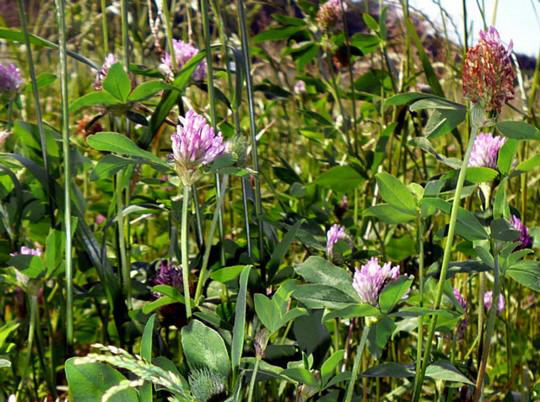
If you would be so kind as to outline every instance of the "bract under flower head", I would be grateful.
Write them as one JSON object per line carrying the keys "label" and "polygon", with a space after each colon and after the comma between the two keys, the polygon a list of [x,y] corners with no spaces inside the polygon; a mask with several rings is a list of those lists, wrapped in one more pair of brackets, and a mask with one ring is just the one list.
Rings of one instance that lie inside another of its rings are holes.
{"label": "bract under flower head", "polygon": [[178,124],[176,132],[171,135],[173,154],[177,172],[184,185],[191,185],[197,178],[197,173],[199,168],[212,162],[224,152],[225,147],[221,133],[215,133],[213,128],[208,124],[205,118],[194,111],[190,109],[185,116],[180,118],[180,124]]}
{"label": "bract under flower head", "polygon": [[487,112],[494,111],[498,113],[506,102],[514,98],[514,87],[515,73],[512,67],[511,55],[512,49],[512,42],[507,48],[502,42],[497,31],[494,27],[490,27],[487,31],[480,31],[480,40],[477,45],[469,49],[467,53],[463,68],[463,93],[473,104],[479,104]]}
{"label": "bract under flower head", "polygon": [[390,262],[381,266],[377,258],[371,258],[368,262],[355,272],[353,280],[353,286],[363,302],[374,306],[378,304],[378,298],[385,285],[397,279],[400,274],[400,270],[399,266],[392,267]]}
{"label": "bract under flower head", "polygon": [[496,169],[497,167],[498,155],[500,150],[506,141],[505,137],[494,136],[488,133],[481,133],[475,138],[469,162],[469,166],[478,167],[486,167]]}

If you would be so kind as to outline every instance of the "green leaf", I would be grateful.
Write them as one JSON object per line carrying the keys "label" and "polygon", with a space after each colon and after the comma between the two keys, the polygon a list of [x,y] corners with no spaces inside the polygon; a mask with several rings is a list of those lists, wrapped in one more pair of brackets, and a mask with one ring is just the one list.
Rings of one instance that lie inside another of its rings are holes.
{"label": "green leaf", "polygon": [[[498,176],[498,172],[494,169],[483,167],[468,167],[466,173],[466,180],[467,180],[473,183],[477,183],[490,182]],[[457,170],[455,173],[457,174]]]}
{"label": "green leaf", "polygon": [[374,52],[379,48],[380,44],[380,40],[377,36],[358,32],[351,37],[350,41],[350,45],[355,47],[361,51],[364,56]]}
{"label": "green leaf", "polygon": [[184,297],[177,288],[169,285],[161,284],[160,285],[156,285],[152,287],[152,292],[158,293],[164,296],[166,296],[174,300],[179,303],[185,303],[185,301]]}
{"label": "green leaf", "polygon": [[380,308],[383,313],[389,313],[409,290],[412,284],[412,279],[405,276],[401,276],[396,280],[391,282],[384,288],[379,297],[379,304]]}
{"label": "green leaf", "polygon": [[329,358],[325,360],[321,367],[320,373],[321,375],[321,380],[323,387],[327,383],[330,378],[335,374],[339,363],[343,360],[344,356],[344,350],[341,349],[334,352]]}
{"label": "green leaf", "polygon": [[415,101],[410,107],[410,111],[416,111],[426,109],[449,110],[465,112],[465,108],[463,105],[455,103],[443,98],[437,97],[428,97]]}
{"label": "green leaf", "polygon": [[323,319],[324,321],[331,320],[335,318],[349,319],[359,317],[371,317],[380,315],[380,311],[375,307],[371,305],[367,304],[354,304],[339,310],[335,310],[325,315]]}
{"label": "green leaf", "polygon": [[[155,321],[156,316],[154,313],[148,320],[145,326],[142,337],[141,344],[140,356],[148,362],[152,363],[152,348],[153,332]],[[141,389],[140,396],[141,402],[153,402],[153,387],[152,383],[146,382]]]}
{"label": "green leaf", "polygon": [[518,240],[520,236],[520,232],[517,230],[504,219],[500,218],[492,221],[490,226],[491,228],[491,234],[494,239],[511,242]]}
{"label": "green leaf", "polygon": [[62,263],[64,254],[65,236],[64,232],[57,230],[52,229],[47,237],[45,257],[45,264],[47,268],[47,275],[50,275],[56,271],[56,270]]}
{"label": "green leaf", "polygon": [[522,285],[531,289],[537,292],[540,292],[540,267],[537,261],[523,261],[518,263],[511,266],[506,272],[506,274],[516,281]]}
{"label": "green leaf", "polygon": [[132,102],[144,100],[149,98],[161,91],[170,88],[170,86],[160,80],[152,80],[143,83],[135,88],[129,96],[128,100]]}
{"label": "green leaf", "polygon": [[128,75],[121,63],[114,63],[110,68],[103,82],[103,89],[117,99],[124,103],[128,100],[128,97],[131,91],[131,83]]}
{"label": "green leaf", "polygon": [[293,293],[293,297],[298,300],[311,309],[329,308],[332,309],[342,309],[358,302],[346,294],[333,287],[319,284],[306,284],[298,287]]}
{"label": "green leaf", "polygon": [[106,92],[91,92],[78,98],[71,103],[69,109],[70,114],[73,114],[84,108],[92,106],[101,105],[109,106],[122,103],[110,94]]}
{"label": "green leaf", "polygon": [[246,266],[244,265],[236,265],[222,268],[211,272],[210,277],[212,279],[219,282],[224,283],[234,280],[239,276]]}
{"label": "green leaf", "polygon": [[416,199],[407,187],[403,183],[393,176],[385,172],[381,172],[376,175],[377,184],[378,184],[381,196],[386,202],[392,206],[405,212],[414,212],[416,209]]}
{"label": "green leaf", "polygon": [[106,179],[110,179],[118,172],[126,167],[137,163],[136,161],[110,154],[104,156],[97,164],[90,174],[90,180],[95,181]]}
{"label": "green leaf", "polygon": [[308,259],[294,268],[297,274],[303,277],[308,282],[333,287],[337,289],[355,300],[359,301],[357,293],[352,286],[352,276],[345,270],[336,266],[323,258],[318,256],[310,256]]}
{"label": "green leaf", "polygon": [[287,39],[298,32],[304,29],[304,26],[285,26],[287,27],[274,28],[261,33],[257,35],[253,38],[254,43],[257,44],[261,43],[265,41],[276,40],[283,40]]}
{"label": "green leaf", "polygon": [[376,323],[372,325],[369,331],[368,340],[368,348],[371,354],[376,358],[380,358],[385,347],[396,326],[394,322],[386,316],[382,316]]}
{"label": "green leaf", "polygon": [[183,351],[191,370],[203,368],[207,368],[212,372],[221,375],[224,379],[228,378],[231,369],[230,364],[229,357],[225,343],[218,332],[197,320],[193,320],[190,324],[182,328],[181,332],[181,336]]}
{"label": "green leaf", "polygon": [[336,166],[321,174],[316,180],[315,183],[324,188],[330,189],[339,193],[350,192],[364,181],[363,177],[353,168],[349,166]]}
{"label": "green leaf", "polygon": [[[433,95],[428,94],[424,93],[411,92],[407,93],[403,93],[395,95],[385,100],[384,105],[385,107],[392,106],[399,106],[408,104],[421,99],[433,97]],[[444,99],[443,97],[439,99]]]}
{"label": "green leaf", "polygon": [[363,373],[362,372],[362,376],[367,377],[383,377],[400,378],[415,377],[415,372],[403,364],[394,362],[388,362],[370,368]]}
{"label": "green leaf", "polygon": [[[77,358],[70,358],[65,363],[65,370],[70,393],[73,402],[101,402],[104,394],[110,389],[126,379],[120,372],[106,365],[98,363],[79,364],[75,364]],[[115,394],[109,401],[114,402],[138,402],[139,400],[137,393],[133,388],[128,388]]]}
{"label": "green leaf", "polygon": [[466,110],[440,109],[435,109],[430,115],[429,119],[425,127],[425,134],[430,141],[441,136],[445,135],[453,130],[466,119]]}
{"label": "green leaf", "polygon": [[14,266],[19,271],[30,278],[33,279],[40,277],[47,272],[47,268],[40,256],[26,255],[17,255],[12,257],[8,260],[8,264]]}
{"label": "green leaf", "polygon": [[515,170],[527,172],[532,170],[534,169],[540,165],[540,155],[536,155],[531,158],[518,164]]}
{"label": "green leaf", "polygon": [[100,151],[104,151],[127,155],[135,157],[141,158],[151,163],[165,168],[170,169],[168,164],[153,154],[140,148],[130,139],[124,135],[112,132],[100,132],[88,137],[87,140],[88,144],[93,148]]}
{"label": "green leaf", "polygon": [[269,266],[271,270],[277,269],[282,262],[289,249],[290,246],[296,236],[297,231],[302,223],[302,220],[298,220],[294,225],[292,225],[288,231],[283,237],[280,243],[276,247],[273,251],[270,259]]}
{"label": "green leaf", "polygon": [[371,216],[375,217],[388,224],[402,224],[410,221],[416,219],[416,213],[409,211],[404,211],[387,204],[381,204],[369,208],[363,211],[364,216]]}
{"label": "green leaf", "polygon": [[510,171],[519,143],[519,141],[512,139],[508,139],[504,145],[501,148],[498,154],[498,158],[497,163],[498,168],[501,173],[506,175]]}
{"label": "green leaf", "polygon": [[533,126],[523,122],[509,121],[501,122],[496,124],[497,129],[506,137],[521,140],[540,140],[540,130],[539,130]]}
{"label": "green leaf", "polygon": [[233,331],[233,337],[231,351],[231,362],[233,371],[238,371],[240,367],[240,362],[242,355],[244,343],[245,331],[246,307],[246,298],[248,281],[251,268],[250,266],[245,266],[242,271],[239,282],[239,290],[236,302],[235,313],[235,317]]}
{"label": "green leaf", "polygon": [[172,304],[177,303],[177,300],[167,296],[163,296],[156,300],[151,302],[144,305],[142,310],[144,314],[149,314],[154,311],[164,306]]}
{"label": "green leaf", "polygon": [[281,375],[285,376],[297,383],[304,384],[308,385],[312,387],[319,387],[320,385],[318,379],[308,370],[304,368],[298,367],[286,369],[281,372]]}
{"label": "green leaf", "polygon": [[282,317],[281,310],[273,300],[262,294],[257,293],[254,297],[255,309],[257,316],[265,327],[272,333],[278,331],[282,324]]}
{"label": "green leaf", "polygon": [[427,367],[425,375],[430,378],[437,380],[441,380],[451,382],[460,382],[475,386],[473,385],[475,384],[464,375],[454,366],[450,362],[446,361],[436,361]]}

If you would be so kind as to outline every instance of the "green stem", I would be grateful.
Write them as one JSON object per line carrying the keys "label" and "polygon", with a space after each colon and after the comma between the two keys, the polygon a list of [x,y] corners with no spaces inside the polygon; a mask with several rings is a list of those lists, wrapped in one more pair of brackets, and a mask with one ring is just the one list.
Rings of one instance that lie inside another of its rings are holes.
{"label": "green stem", "polygon": [[261,193],[259,173],[259,164],[257,146],[257,132],[255,118],[253,87],[251,73],[251,65],[247,30],[246,23],[246,19],[243,0],[237,0],[237,5],[239,17],[240,25],[242,48],[242,53],[244,64],[244,70],[246,77],[246,82],[248,102],[250,122],[251,143],[252,147],[251,151],[253,168],[258,174],[254,176],[255,182],[255,210],[258,223],[259,245],[259,258],[261,262],[261,274],[264,284],[266,284],[266,270],[263,262],[264,258],[264,236],[262,224],[262,208]]}
{"label": "green stem", "polygon": [[101,0],[101,13],[102,25],[103,45],[104,53],[107,55],[109,52],[108,37],[108,28],[107,15],[107,11],[106,0]]}
{"label": "green stem", "polygon": [[66,338],[68,346],[72,347],[73,343],[73,277],[72,254],[71,203],[70,193],[71,185],[71,170],[69,146],[69,127],[68,82],[67,57],[65,13],[65,0],[55,0],[56,4],[57,20],[59,31],[60,68],[61,86],[62,126],[63,161],[64,165],[64,201],[65,205],[64,216],[65,252],[65,262],[66,266],[65,270],[66,286]]}
{"label": "green stem", "polygon": [[346,395],[345,402],[351,402],[353,396],[354,388],[360,369],[360,364],[365,346],[369,332],[369,327],[366,323],[363,329],[360,342],[357,348],[350,381],[347,390]]}
{"label": "green stem", "polygon": [[23,367],[23,373],[16,392],[16,400],[20,400],[20,395],[24,383],[28,378],[27,374],[32,360],[33,351],[32,353],[33,346],[35,330],[37,310],[37,296],[29,296],[30,312],[30,318],[28,334],[28,353],[26,357],[26,361]]}
{"label": "green stem", "polygon": [[40,138],[41,148],[45,170],[46,180],[48,188],[49,216],[50,214],[51,227],[55,227],[54,204],[54,183],[50,175],[50,168],[45,133],[42,118],[42,113],[35,69],[28,30],[26,15],[24,8],[24,0],[18,0],[19,17],[20,17],[22,27],[30,74],[33,94],[35,104],[37,125]]}
{"label": "green stem", "polygon": [[186,313],[186,318],[190,318],[192,314],[189,282],[189,267],[188,244],[188,227],[187,223],[190,193],[190,185],[184,185],[183,188],[182,219],[181,224],[181,247],[182,269],[182,274],[184,293]]}
{"label": "green stem", "polygon": [[203,287],[206,280],[207,270],[209,259],[212,243],[212,241],[218,221],[219,212],[223,206],[223,202],[225,198],[225,189],[228,176],[226,174],[222,180],[221,187],[223,190],[219,196],[217,200],[216,207],[211,224],[210,229],[205,240],[205,250],[204,252],[202,266],[200,271],[195,294],[194,299],[194,304],[197,306],[199,303]]}
{"label": "green stem", "polygon": [[128,17],[127,0],[121,0],[121,24],[122,40],[124,56],[124,62],[126,70],[129,72],[129,47],[128,24]]}
{"label": "green stem", "polygon": [[124,294],[127,300],[128,309],[131,309],[132,305],[131,300],[131,287],[130,268],[127,259],[125,240],[125,234],[123,210],[123,192],[122,190],[123,176],[122,172],[118,172],[116,178],[116,192],[115,196],[116,200],[117,217],[119,250],[120,250],[120,261]]}
{"label": "green stem", "polygon": [[[498,263],[498,256],[495,247],[492,245],[494,261],[494,285],[491,309],[489,310],[486,333],[484,338],[484,342],[482,352],[482,356],[476,382],[476,387],[473,399],[473,401],[478,402],[482,395],[484,381],[491,343],[491,339],[494,331],[495,322],[500,294],[499,268]],[[478,302],[483,305],[483,299]]]}
{"label": "green stem", "polygon": [[248,396],[248,402],[252,402],[255,383],[256,378],[260,362],[261,358],[257,357],[250,382]]}
{"label": "green stem", "polygon": [[[423,231],[423,224],[422,219],[419,212],[417,215],[417,232],[418,254],[418,259],[419,269],[418,267],[419,279],[420,307],[423,308],[424,288],[424,260]],[[421,370],[422,356],[423,332],[423,315],[418,316],[417,348],[416,369],[416,375],[415,382],[418,382]]]}
{"label": "green stem", "polygon": [[164,18],[164,22],[166,30],[166,37],[168,50],[171,57],[171,63],[173,72],[176,71],[177,65],[175,54],[175,50],[173,44],[173,36],[171,22],[170,14],[168,6],[168,0],[162,0],[162,9]]}
{"label": "green stem", "polygon": [[[461,195],[472,148],[479,128],[478,120],[473,116],[471,120],[472,124],[471,133],[466,152],[461,167],[454,195],[448,231],[447,241],[445,246],[441,271],[437,287],[436,295],[433,306],[433,310],[439,310],[442,298],[444,283],[446,279],[453,244],[458,212],[460,207]],[[437,315],[433,315],[430,322],[420,374],[416,376],[413,398],[414,402],[419,401],[423,382],[431,351],[432,342],[437,322]],[[473,111],[477,106],[473,106]]]}

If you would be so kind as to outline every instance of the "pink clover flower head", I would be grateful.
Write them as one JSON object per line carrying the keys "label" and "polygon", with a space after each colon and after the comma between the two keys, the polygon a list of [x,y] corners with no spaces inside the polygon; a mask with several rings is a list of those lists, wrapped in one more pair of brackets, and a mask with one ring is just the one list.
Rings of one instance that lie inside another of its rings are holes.
{"label": "pink clover flower head", "polygon": [[154,280],[154,285],[168,285],[176,288],[182,291],[183,287],[182,271],[175,266],[176,265],[170,264],[164,260],[159,265],[156,276]]}
{"label": "pink clover flower head", "polygon": [[506,141],[505,137],[494,136],[488,133],[481,133],[475,138],[469,162],[469,166],[476,167],[486,167],[496,169],[497,165],[498,155],[500,150]]}
{"label": "pink clover flower head", "polygon": [[516,230],[520,232],[519,243],[518,249],[532,248],[533,242],[533,237],[529,233],[528,229],[523,223],[516,215],[512,215],[509,222],[513,227]]}
{"label": "pink clover flower head", "polygon": [[177,171],[184,185],[190,185],[197,179],[196,174],[198,169],[203,166],[211,163],[225,151],[225,146],[221,132],[216,133],[203,116],[198,114],[194,110],[189,110],[185,116],[180,118],[180,122],[177,126],[176,132],[171,135],[172,146],[173,150],[173,158],[175,162]]}
{"label": "pink clover flower head", "polygon": [[0,93],[10,98],[12,98],[19,90],[22,86],[23,82],[20,71],[16,65],[12,63],[8,64],[0,64]]}
{"label": "pink clover flower head", "polygon": [[499,113],[503,105],[514,97],[514,87],[515,73],[512,66],[511,54],[512,52],[512,41],[507,47],[503,44],[497,31],[494,27],[490,27],[487,31],[480,31],[480,41],[473,47],[468,50],[463,67],[463,71],[462,75],[464,96],[470,100],[473,104],[478,104],[487,112],[495,111]]}
{"label": "pink clover flower head", "polygon": [[333,224],[327,232],[327,239],[326,250],[329,258],[332,258],[334,254],[334,247],[338,241],[343,240],[350,240],[343,226],[337,224]]}
{"label": "pink clover flower head", "polygon": [[[491,309],[493,302],[493,291],[489,291],[484,293],[484,304],[485,308],[489,311]],[[499,314],[503,312],[505,308],[505,300],[503,295],[499,294],[497,310],[498,315]]]}
{"label": "pink clover flower head", "polygon": [[[177,66],[174,72],[170,53],[166,52],[165,53],[161,60],[161,64],[159,68],[164,75],[171,81],[174,79],[174,74],[181,70],[184,65],[191,59],[199,53],[199,50],[190,44],[182,41],[173,39],[173,44],[176,62]],[[196,68],[192,76],[193,80],[199,81],[204,79],[206,75],[206,61],[202,61]]]}
{"label": "pink clover flower head", "polygon": [[377,305],[379,296],[385,285],[397,279],[400,275],[400,270],[399,266],[392,267],[390,262],[381,266],[377,258],[371,258],[368,262],[355,272],[353,279],[353,286],[363,302],[375,306]]}
{"label": "pink clover flower head", "polygon": [[306,91],[306,85],[304,81],[302,80],[300,80],[296,82],[294,86],[294,90],[295,94],[299,95],[305,93]]}
{"label": "pink clover flower head", "polygon": [[[342,11],[347,9],[347,5],[346,0],[327,0],[319,9],[316,16],[316,20],[319,27],[322,31],[330,31],[334,29],[340,29],[343,25],[343,20]],[[343,10],[342,8],[341,1],[343,1]]]}
{"label": "pink clover flower head", "polygon": [[104,215],[100,214],[99,213],[96,217],[95,222],[97,225],[101,225],[102,224],[106,221],[106,217]]}
{"label": "pink clover flower head", "polygon": [[453,288],[453,293],[458,302],[463,309],[466,309],[467,305],[467,303],[466,301],[457,288]]}
{"label": "pink clover flower head", "polygon": [[103,82],[105,79],[112,65],[114,65],[117,61],[113,53],[109,53],[106,57],[104,62],[102,66],[97,73],[93,86],[96,91],[102,90],[103,86]]}
{"label": "pink clover flower head", "polygon": [[14,252],[9,255],[12,256],[27,255],[36,256],[41,256],[42,254],[42,250],[37,248],[31,248],[24,246],[22,246],[19,252]]}

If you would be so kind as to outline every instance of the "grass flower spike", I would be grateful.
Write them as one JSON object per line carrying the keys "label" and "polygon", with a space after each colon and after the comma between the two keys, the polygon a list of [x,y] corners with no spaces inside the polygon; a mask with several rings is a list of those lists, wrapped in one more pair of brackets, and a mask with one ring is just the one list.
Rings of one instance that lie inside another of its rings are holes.
{"label": "grass flower spike", "polygon": [[497,165],[498,155],[500,150],[506,141],[505,137],[494,136],[488,133],[481,133],[476,137],[469,162],[469,166],[476,167],[486,167],[488,168],[497,169]]}
{"label": "grass flower spike", "polygon": [[177,125],[176,133],[172,134],[171,138],[173,151],[173,156],[175,163],[177,172],[184,185],[192,185],[197,179],[199,169],[203,166],[211,163],[224,152],[225,146],[221,133],[215,133],[213,128],[209,125],[204,117],[191,110],[183,117],[180,117],[180,124]]}
{"label": "grass flower spike", "polygon": [[373,305],[377,305],[379,296],[385,285],[397,279],[400,274],[400,270],[399,266],[392,267],[390,262],[381,266],[377,258],[371,258],[368,262],[355,272],[353,280],[353,286],[356,291],[362,300],[362,302]]}
{"label": "grass flower spike", "polygon": [[463,68],[463,88],[464,96],[468,98],[473,104],[479,104],[487,112],[495,111],[499,113],[503,105],[514,97],[514,87],[515,73],[512,67],[511,55],[512,49],[512,42],[507,47],[502,43],[498,33],[494,27],[490,27],[487,31],[480,32],[480,40],[477,45],[470,49],[467,54]]}

